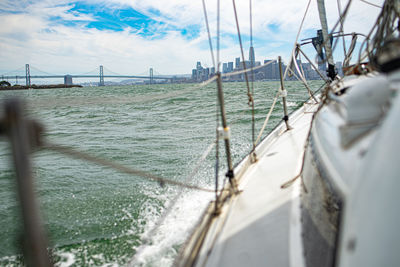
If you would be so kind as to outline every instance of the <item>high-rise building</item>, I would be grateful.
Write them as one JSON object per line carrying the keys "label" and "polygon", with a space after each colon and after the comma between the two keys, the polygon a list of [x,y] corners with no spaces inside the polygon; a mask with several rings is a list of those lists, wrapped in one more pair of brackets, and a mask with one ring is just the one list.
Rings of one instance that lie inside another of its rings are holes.
{"label": "high-rise building", "polygon": [[201,65],[201,62],[197,62],[196,65],[196,69],[193,69],[192,72],[192,80],[198,82],[203,81],[203,80],[208,78],[208,74],[205,70]]}
{"label": "high-rise building", "polygon": [[264,64],[269,63],[268,65],[262,68],[264,72],[264,78],[270,80],[275,80],[279,79],[279,65],[277,61],[275,60],[264,60]]}
{"label": "high-rise building", "polygon": [[232,72],[233,70],[233,62],[228,62],[227,72]]}
{"label": "high-rise building", "polygon": [[249,56],[250,66],[248,67],[254,67],[255,65],[255,57],[254,48],[255,47],[251,46],[249,52]]}
{"label": "high-rise building", "polygon": [[203,80],[205,80],[209,79],[210,72],[210,68],[205,68],[203,72],[204,72],[204,76]]}
{"label": "high-rise building", "polygon": [[228,64],[227,63],[223,63],[223,73],[229,72],[228,71]]}
{"label": "high-rise building", "polygon": [[235,58],[235,69],[239,69],[240,67],[240,57],[236,57],[238,58]]}
{"label": "high-rise building", "polygon": [[215,73],[215,67],[211,67],[210,71],[210,75],[214,75]]}
{"label": "high-rise building", "polygon": [[197,70],[196,69],[192,69],[192,80],[197,80]]}

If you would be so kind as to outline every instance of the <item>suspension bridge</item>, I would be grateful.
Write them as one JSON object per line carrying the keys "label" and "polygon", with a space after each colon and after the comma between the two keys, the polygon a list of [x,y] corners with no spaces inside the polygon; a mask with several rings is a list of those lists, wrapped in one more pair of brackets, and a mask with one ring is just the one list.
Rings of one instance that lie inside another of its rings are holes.
{"label": "suspension bridge", "polygon": [[[31,79],[52,79],[59,78],[64,79],[64,85],[72,85],[75,78],[98,78],[99,80],[98,86],[105,86],[104,79],[107,78],[117,78],[136,79],[140,79],[149,80],[150,85],[156,81],[154,80],[172,80],[176,78],[176,76],[160,75],[154,75],[153,67],[149,69],[149,75],[123,75],[115,73],[108,71],[112,74],[104,74],[104,69],[103,65],[100,65],[98,74],[82,74],[74,75],[68,74],[62,75],[52,74],[35,69],[42,74],[36,75],[31,75],[31,68],[29,64],[25,64],[25,73],[23,74],[17,72],[21,72],[21,68],[15,71],[7,73],[0,75],[1,80],[11,80],[15,79],[17,85],[19,79],[25,80],[27,86],[31,86]],[[16,73],[15,75],[11,73]]]}

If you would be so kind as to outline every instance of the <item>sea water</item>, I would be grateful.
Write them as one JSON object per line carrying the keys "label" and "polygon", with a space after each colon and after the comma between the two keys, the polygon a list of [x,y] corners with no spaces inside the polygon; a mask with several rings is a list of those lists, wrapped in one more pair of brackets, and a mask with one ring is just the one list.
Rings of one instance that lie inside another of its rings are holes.
{"label": "sea water", "polygon": [[[171,266],[180,248],[214,194],[167,185],[163,186],[140,177],[121,173],[112,169],[43,149],[38,149],[31,155],[37,196],[39,200],[43,221],[50,243],[52,256],[56,266],[122,266],[130,264],[141,266]],[[28,116],[44,125],[45,130],[42,138],[50,142],[68,146],[91,155],[170,179],[212,189],[215,187],[215,173],[216,153],[214,148],[193,177],[188,177],[204,152],[215,140],[218,117],[216,86],[212,84],[199,89],[197,84],[153,84],[143,85],[90,87],[43,90],[0,91],[0,100],[17,96],[26,102]],[[4,136],[0,136],[0,266],[23,265],[21,244],[22,226],[9,142]],[[228,123],[231,129],[231,146],[234,164],[238,163],[252,148],[252,113],[248,104],[247,89],[245,83],[225,83],[224,92]],[[255,132],[256,138],[279,86],[279,82],[255,82],[249,90],[254,91],[255,109]],[[295,110],[309,96],[299,82],[287,82],[289,111]],[[283,118],[282,104],[279,99],[264,136]],[[219,185],[223,183],[226,168],[224,144],[220,143]],[[312,83],[316,89],[322,83],[317,81]],[[164,210],[174,204],[166,216]]]}

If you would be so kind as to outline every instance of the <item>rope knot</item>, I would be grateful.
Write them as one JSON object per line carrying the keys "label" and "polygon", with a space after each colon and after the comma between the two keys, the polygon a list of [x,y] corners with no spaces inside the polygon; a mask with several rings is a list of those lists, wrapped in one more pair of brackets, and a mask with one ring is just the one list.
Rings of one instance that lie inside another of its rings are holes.
{"label": "rope knot", "polygon": [[251,94],[249,92],[248,95],[248,105],[251,106],[253,104],[254,100]]}

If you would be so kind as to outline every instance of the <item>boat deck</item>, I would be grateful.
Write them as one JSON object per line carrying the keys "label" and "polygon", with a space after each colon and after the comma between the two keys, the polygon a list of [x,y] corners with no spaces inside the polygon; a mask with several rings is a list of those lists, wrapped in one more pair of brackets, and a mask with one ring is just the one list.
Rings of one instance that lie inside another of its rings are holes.
{"label": "boat deck", "polygon": [[197,266],[294,266],[302,266],[300,230],[300,218],[299,195],[301,183],[300,178],[286,189],[282,189],[281,185],[297,176],[301,170],[304,148],[309,130],[313,112],[317,109],[317,105],[307,104],[289,117],[289,123],[293,129],[287,132],[284,124],[278,127],[258,146],[256,151],[258,160],[255,164],[248,165],[248,159],[246,159],[235,169],[235,173],[241,173],[239,180],[239,189],[241,193],[230,199],[230,203],[223,208],[221,213],[213,222],[204,240],[195,264]]}

